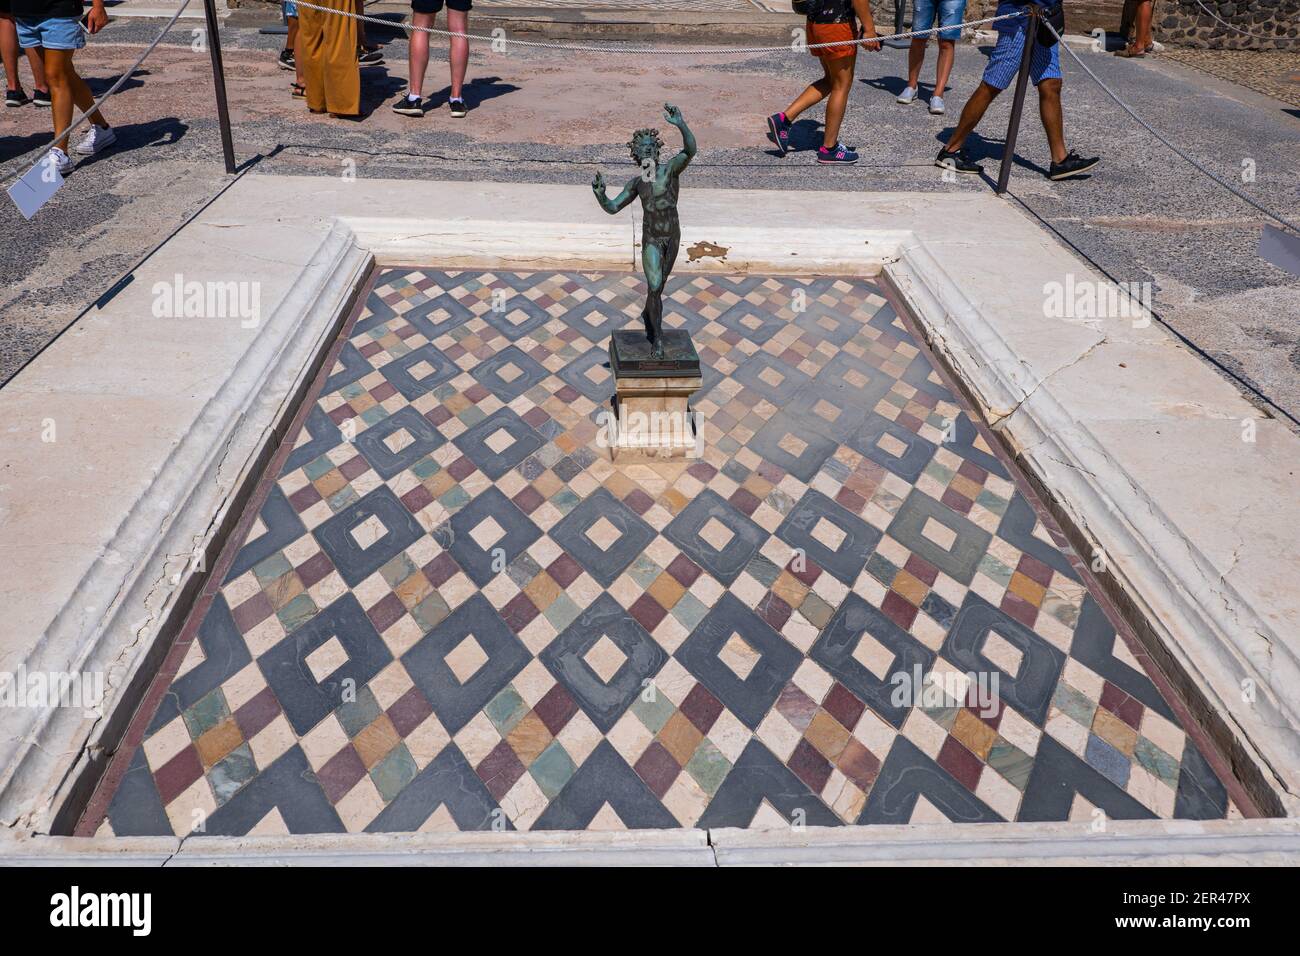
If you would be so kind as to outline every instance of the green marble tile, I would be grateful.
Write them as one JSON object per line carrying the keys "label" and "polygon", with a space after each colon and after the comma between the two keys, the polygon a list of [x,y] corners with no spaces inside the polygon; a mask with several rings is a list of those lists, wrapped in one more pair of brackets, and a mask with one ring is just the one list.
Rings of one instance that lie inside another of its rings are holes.
{"label": "green marble tile", "polygon": [[373,783],[386,803],[391,801],[414,779],[419,769],[405,744],[401,742],[371,769],[370,774]]}
{"label": "green marble tile", "polygon": [[553,799],[563,788],[576,771],[576,767],[569,755],[558,741],[553,741],[537,758],[528,769],[531,774],[548,799]]}
{"label": "green marble tile", "polygon": [[644,692],[637,695],[630,706],[633,713],[646,727],[652,734],[657,734],[677,710],[664,694],[656,690],[652,700],[646,700]]}
{"label": "green marble tile", "polygon": [[1134,755],[1140,766],[1173,788],[1177,788],[1180,768],[1179,762],[1147,738],[1139,735]]}
{"label": "green marble tile", "polygon": [[1063,681],[1058,683],[1054,696],[1053,703],[1058,709],[1086,728],[1090,728],[1098,705],[1093,701]]}
{"label": "green marble tile", "polygon": [[527,715],[530,709],[514,688],[508,685],[486,705],[485,712],[503,738]]}
{"label": "green marble tile", "polygon": [[222,691],[219,687],[210,692],[195,703],[182,714],[192,739],[196,739],[228,717],[230,712]]}
{"label": "green marble tile", "polygon": [[246,783],[256,775],[258,770],[249,745],[244,743],[225,757],[208,772],[208,778],[218,805],[224,804]]}
{"label": "green marble tile", "polygon": [[990,750],[986,762],[1010,783],[1023,792],[1027,784],[1034,759],[1006,741],[999,737]]}
{"label": "green marble tile", "polygon": [[684,768],[709,796],[714,795],[731,769],[731,764],[712,742],[705,738],[700,744]]}
{"label": "green marble tile", "polygon": [[318,609],[308,593],[300,594],[277,612],[277,616],[281,624],[287,632],[292,632],[303,625],[318,613]]}

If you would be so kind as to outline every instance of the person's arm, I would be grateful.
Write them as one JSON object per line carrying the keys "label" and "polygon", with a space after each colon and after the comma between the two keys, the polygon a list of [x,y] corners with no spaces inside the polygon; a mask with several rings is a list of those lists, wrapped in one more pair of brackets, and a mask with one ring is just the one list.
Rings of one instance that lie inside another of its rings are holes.
{"label": "person's arm", "polygon": [[108,19],[103,0],[92,0],[91,9],[86,18],[86,27],[89,33],[93,35],[100,31],[108,23]]}
{"label": "person's arm", "polygon": [[665,120],[678,128],[683,138],[683,150],[674,156],[670,163],[670,173],[679,174],[687,167],[697,151],[697,144],[694,136],[687,125],[679,108],[670,104],[665,104]]}
{"label": "person's arm", "polygon": [[615,214],[631,203],[636,196],[635,187],[637,179],[630,180],[621,193],[611,202],[606,193],[606,184],[602,174],[598,171],[592,183],[593,190],[601,207],[609,214]]}
{"label": "person's arm", "polygon": [[[868,0],[852,0],[854,9],[859,21],[859,39],[870,38],[877,36],[871,11]],[[865,49],[878,52],[881,48],[880,42],[869,42],[862,44]]]}

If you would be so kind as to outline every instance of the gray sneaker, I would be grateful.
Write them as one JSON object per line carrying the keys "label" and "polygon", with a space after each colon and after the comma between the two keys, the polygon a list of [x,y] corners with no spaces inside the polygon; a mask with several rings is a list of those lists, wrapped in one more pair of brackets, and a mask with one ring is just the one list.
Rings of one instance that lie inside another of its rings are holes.
{"label": "gray sneaker", "polygon": [[907,86],[896,98],[897,103],[905,105],[909,105],[916,100],[918,93],[918,88],[913,86]]}

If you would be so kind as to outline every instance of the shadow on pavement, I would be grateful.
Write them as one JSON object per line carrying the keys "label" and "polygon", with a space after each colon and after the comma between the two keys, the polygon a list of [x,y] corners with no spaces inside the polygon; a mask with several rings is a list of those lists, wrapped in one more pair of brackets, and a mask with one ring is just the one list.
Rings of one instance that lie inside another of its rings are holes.
{"label": "shadow on pavement", "polygon": [[[86,167],[121,154],[145,147],[161,145],[170,145],[177,142],[188,132],[189,126],[174,116],[142,123],[114,125],[113,128],[117,135],[115,144],[97,155],[88,157],[79,157],[74,169]],[[73,141],[77,139],[79,131],[73,133]]]}

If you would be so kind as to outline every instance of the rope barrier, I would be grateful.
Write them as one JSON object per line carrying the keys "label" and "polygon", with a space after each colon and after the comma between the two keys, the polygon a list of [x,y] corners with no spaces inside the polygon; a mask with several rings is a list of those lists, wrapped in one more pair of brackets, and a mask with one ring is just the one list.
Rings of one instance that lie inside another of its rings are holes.
{"label": "rope barrier", "polygon": [[[503,43],[526,48],[573,52],[644,55],[711,56],[740,54],[798,53],[830,47],[860,46],[864,44],[932,35],[942,31],[976,26],[1026,16],[1024,11],[965,22],[957,25],[849,40],[812,44],[765,47],[692,47],[673,48],[616,46],[570,43],[551,43],[436,29],[405,23],[400,24],[410,30],[448,38],[456,38],[495,44]],[[338,15],[391,28],[395,25],[393,21],[319,5],[303,0],[298,0],[297,7]]]}
{"label": "rope barrier", "polygon": [[1136,122],[1177,155],[1204,175],[1231,192],[1243,201],[1293,233],[1300,234],[1300,227],[1260,204],[1243,191],[1205,167],[1198,161],[1173,144],[1144,120],[1090,69],[1080,56],[1062,40],[1050,23],[1042,21],[1075,61],[1109,97],[1127,113]]}

